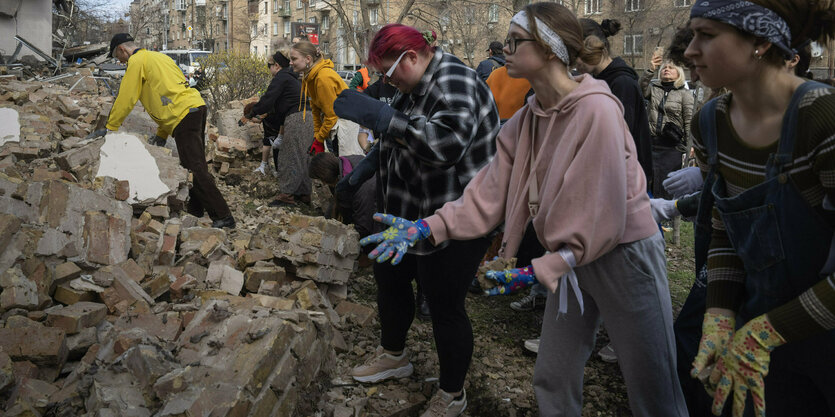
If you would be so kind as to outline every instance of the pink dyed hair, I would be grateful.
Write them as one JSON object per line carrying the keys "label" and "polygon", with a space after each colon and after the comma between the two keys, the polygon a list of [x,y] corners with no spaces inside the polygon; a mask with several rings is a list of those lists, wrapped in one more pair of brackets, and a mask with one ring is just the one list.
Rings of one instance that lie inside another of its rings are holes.
{"label": "pink dyed hair", "polygon": [[[370,45],[368,59],[366,65],[379,70],[381,61],[386,58],[394,59],[404,51],[409,50],[414,50],[419,52],[430,51],[434,51],[435,47],[431,45],[420,31],[413,27],[401,24],[387,24],[377,32]],[[436,35],[434,31],[431,31],[431,36],[434,42]]]}

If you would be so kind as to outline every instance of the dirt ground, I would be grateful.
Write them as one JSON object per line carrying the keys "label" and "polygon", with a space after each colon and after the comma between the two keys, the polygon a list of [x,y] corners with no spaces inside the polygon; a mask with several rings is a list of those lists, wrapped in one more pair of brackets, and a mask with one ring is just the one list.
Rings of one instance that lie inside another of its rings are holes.
{"label": "dirt ground", "polygon": [[[524,296],[524,291],[518,294],[494,297],[468,294],[467,307],[473,325],[475,342],[474,355],[465,386],[469,403],[464,416],[534,416],[539,415],[531,380],[536,356],[524,350],[523,341],[538,336],[543,318],[542,310],[522,313],[511,310],[509,303]],[[348,376],[350,369],[363,361],[379,343],[379,324],[376,318],[371,326],[353,326],[342,331],[349,350],[337,354],[336,378],[322,390],[339,401],[356,396],[374,416],[374,399],[386,393],[389,399],[402,397],[403,408],[398,410],[379,410],[379,415],[392,416],[418,415],[419,407],[411,405],[431,396],[439,372],[430,323],[415,319],[406,342],[416,371],[410,378],[370,385],[355,384]],[[604,329],[598,332],[595,351],[585,368],[583,416],[631,416],[624,382],[617,363],[604,363],[595,353],[609,342]],[[668,274],[674,314],[678,313],[694,279],[692,224],[682,221],[680,246],[671,244],[671,233],[666,233],[667,245]],[[259,189],[247,179],[222,187],[233,193],[239,193],[239,210],[250,216],[258,214],[258,207],[269,201],[269,191]],[[349,285],[348,300],[376,309],[376,288],[370,267],[359,269]],[[301,205],[296,209],[307,214],[319,214],[316,207]],[[389,401],[379,407],[390,407],[393,403]]]}

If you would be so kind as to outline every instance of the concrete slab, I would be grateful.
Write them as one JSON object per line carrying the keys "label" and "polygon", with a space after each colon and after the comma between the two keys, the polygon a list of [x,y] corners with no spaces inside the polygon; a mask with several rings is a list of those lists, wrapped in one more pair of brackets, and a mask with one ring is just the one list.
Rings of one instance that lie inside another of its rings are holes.
{"label": "concrete slab", "polygon": [[129,182],[130,188],[130,196],[126,201],[131,204],[150,199],[153,200],[171,191],[160,178],[160,172],[155,159],[137,136],[123,133],[112,133],[107,135],[105,143],[101,148],[99,169],[96,176],[108,176]]}
{"label": "concrete slab", "polygon": [[19,115],[17,110],[9,108],[0,108],[0,146],[1,146],[8,142],[20,142],[20,128]]}

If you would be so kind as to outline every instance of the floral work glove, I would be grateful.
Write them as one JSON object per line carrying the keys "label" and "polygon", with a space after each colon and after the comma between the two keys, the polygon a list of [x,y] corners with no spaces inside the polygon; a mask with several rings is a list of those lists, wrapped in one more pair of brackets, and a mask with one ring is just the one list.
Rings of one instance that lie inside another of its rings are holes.
{"label": "floral work glove", "polygon": [[486,278],[496,281],[499,285],[486,291],[486,295],[491,295],[509,294],[531,285],[536,282],[533,266],[530,265],[523,268],[516,268],[504,270],[490,270],[485,273]]}
{"label": "floral work glove", "polygon": [[771,352],[777,347],[786,343],[785,339],[776,331],[769,321],[767,315],[763,314],[751,320],[736,332],[732,342],[711,374],[710,379],[716,386],[712,412],[719,416],[729,395],[733,391],[733,417],[742,417],[745,406],[746,395],[750,391],[755,411],[755,416],[762,417],[766,416],[763,379],[768,373]]}
{"label": "floral work glove", "polygon": [[693,366],[690,373],[692,378],[699,378],[705,385],[706,390],[712,395],[715,389],[715,384],[709,384],[708,378],[705,375],[705,369],[709,369],[713,367],[726,350],[728,344],[734,335],[735,321],[734,317],[716,313],[707,312],[703,318],[702,335],[697,354],[692,365]]}
{"label": "floral work glove", "polygon": [[431,233],[428,224],[422,219],[412,222],[405,219],[387,214],[379,213],[375,213],[373,217],[376,221],[388,224],[390,227],[384,231],[364,238],[359,242],[363,245],[382,242],[373,250],[367,255],[371,259],[376,259],[379,264],[392,258],[392,265],[397,265],[410,247],[414,246],[418,241],[429,237]]}

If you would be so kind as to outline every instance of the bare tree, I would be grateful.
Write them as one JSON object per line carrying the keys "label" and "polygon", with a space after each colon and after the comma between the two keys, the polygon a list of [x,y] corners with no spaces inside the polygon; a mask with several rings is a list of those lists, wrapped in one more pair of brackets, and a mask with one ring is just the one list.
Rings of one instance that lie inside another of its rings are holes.
{"label": "bare tree", "polygon": [[164,40],[162,36],[164,31],[166,31],[165,22],[167,15],[167,11],[164,7],[164,3],[158,0],[143,0],[139,2],[132,3],[126,13],[130,20],[130,31],[137,43],[143,47],[151,47],[161,49],[163,46]]}
{"label": "bare tree", "polygon": [[[380,0],[320,0],[332,8],[344,29],[344,37],[356,53],[361,56],[367,56],[369,44],[375,32],[383,25],[389,23],[402,23],[410,13],[417,0],[406,0],[403,6],[395,20],[390,21],[385,7],[380,7]],[[376,22],[372,22],[371,16],[372,10],[376,10],[377,16]],[[357,13],[357,19],[354,19],[354,13]]]}
{"label": "bare tree", "polygon": [[609,16],[620,21],[623,27],[624,45],[623,56],[630,61],[630,65],[635,67],[637,62],[644,63],[651,52],[646,50],[643,45],[659,46],[668,44],[676,28],[685,23],[689,11],[688,7],[676,7],[668,0],[609,0]]}

